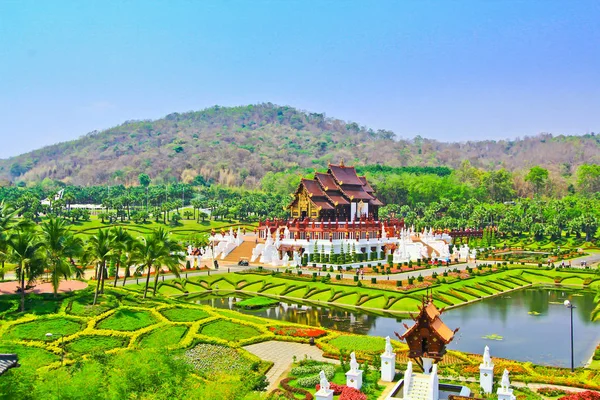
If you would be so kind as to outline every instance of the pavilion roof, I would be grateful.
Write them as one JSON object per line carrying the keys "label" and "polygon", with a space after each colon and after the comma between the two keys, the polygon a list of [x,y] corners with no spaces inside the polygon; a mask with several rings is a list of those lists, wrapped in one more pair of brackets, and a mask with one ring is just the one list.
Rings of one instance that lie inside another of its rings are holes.
{"label": "pavilion roof", "polygon": [[0,354],[0,375],[1,375],[11,368],[17,367],[19,366],[18,361],[18,356],[15,354]]}
{"label": "pavilion roof", "polygon": [[331,165],[330,163],[328,172],[330,172],[338,183],[340,186],[345,184],[350,185],[358,185],[362,186],[363,182],[358,177],[354,167],[347,167],[343,165]]}
{"label": "pavilion roof", "polygon": [[408,328],[404,334],[399,337],[403,340],[414,331],[419,329],[420,321],[425,317],[429,319],[429,324],[435,334],[447,344],[453,340],[455,332],[445,325],[440,318],[441,313],[433,303],[431,300],[424,307],[420,308],[420,313],[415,319],[416,323],[412,327]]}
{"label": "pavilion roof", "polygon": [[366,192],[370,194],[374,193],[374,190],[370,185],[367,180],[365,176],[359,176],[359,178],[362,183],[363,188]]}
{"label": "pavilion roof", "polygon": [[304,186],[309,194],[310,195],[312,196],[325,197],[325,194],[318,182],[315,180],[311,180],[302,178],[301,182]]}
{"label": "pavilion roof", "polygon": [[359,186],[342,185],[341,188],[345,195],[352,200],[362,200],[369,201],[374,198],[364,190],[363,190],[362,186],[358,185]]}

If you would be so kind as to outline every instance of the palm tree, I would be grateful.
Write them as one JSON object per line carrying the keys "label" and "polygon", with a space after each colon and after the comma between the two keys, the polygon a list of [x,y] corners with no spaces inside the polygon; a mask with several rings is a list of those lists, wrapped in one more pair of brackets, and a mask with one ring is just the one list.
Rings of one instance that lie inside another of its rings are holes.
{"label": "palm tree", "polygon": [[110,233],[114,242],[115,255],[116,261],[116,268],[114,284],[113,286],[116,287],[118,279],[119,268],[121,262],[121,258],[123,254],[127,249],[128,242],[132,241],[133,239],[129,233],[121,227],[116,227],[111,229]]}
{"label": "palm tree", "polygon": [[54,295],[56,297],[61,277],[67,278],[73,274],[73,267],[68,260],[81,254],[83,248],[83,244],[81,239],[74,236],[67,227],[64,219],[52,218],[41,225],[43,248],[46,254],[46,259],[51,272]]}
{"label": "palm tree", "polygon": [[18,211],[8,204],[3,201],[0,204],[0,275],[0,279],[4,279],[4,270],[7,253],[8,242],[12,229],[16,228],[19,222],[17,217]]}
{"label": "palm tree", "polygon": [[183,257],[180,253],[181,249],[178,243],[171,240],[169,236],[169,232],[163,228],[159,228],[152,233],[148,238],[141,238],[141,241],[136,250],[136,259],[141,265],[142,269],[147,267],[147,276],[144,293],[144,298],[146,298],[149,285],[151,271],[154,266],[155,272],[155,281],[153,295],[155,295],[158,283],[158,278],[160,274],[162,267],[166,267],[179,278],[179,264]]}
{"label": "palm tree", "polygon": [[43,273],[43,253],[42,249],[43,243],[39,239],[38,235],[31,230],[27,229],[18,229],[10,236],[7,242],[8,253],[6,258],[17,265],[16,271],[20,281],[21,299],[21,312],[25,311],[25,291],[26,287],[25,282],[26,276],[29,283]]}
{"label": "palm tree", "polygon": [[114,238],[107,229],[100,229],[97,234],[91,237],[87,243],[84,253],[84,259],[89,263],[93,263],[96,267],[96,277],[97,281],[93,304],[97,304],[97,299],[100,289],[101,280],[103,282],[105,278],[105,271],[106,265],[114,253]]}
{"label": "palm tree", "polygon": [[125,247],[123,253],[124,256],[121,257],[121,261],[125,269],[125,272],[122,286],[125,286],[126,280],[129,276],[130,267],[136,264],[136,250],[140,243],[136,239],[132,238],[125,243]]}

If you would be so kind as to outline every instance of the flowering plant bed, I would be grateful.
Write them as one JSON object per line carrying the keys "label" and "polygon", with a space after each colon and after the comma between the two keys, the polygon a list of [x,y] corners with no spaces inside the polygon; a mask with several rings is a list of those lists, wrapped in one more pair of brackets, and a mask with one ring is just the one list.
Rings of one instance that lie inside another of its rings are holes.
{"label": "flowering plant bed", "polygon": [[326,335],[327,333],[326,331],[314,328],[300,328],[288,326],[287,327],[273,326],[268,329],[276,335],[288,336],[297,337],[304,337],[309,338],[311,337],[316,338],[321,337]]}

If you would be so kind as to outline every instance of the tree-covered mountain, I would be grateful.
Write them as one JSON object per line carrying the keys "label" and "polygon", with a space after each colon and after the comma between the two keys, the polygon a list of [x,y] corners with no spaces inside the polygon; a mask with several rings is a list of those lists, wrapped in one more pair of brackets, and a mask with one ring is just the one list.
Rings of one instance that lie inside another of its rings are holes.
{"label": "tree-covered mountain", "polygon": [[231,186],[257,187],[265,173],[296,169],[301,170],[326,167],[329,162],[345,160],[346,164],[365,165],[381,164],[393,167],[422,166],[459,168],[463,160],[469,160],[472,166],[490,170],[502,167],[510,171],[525,171],[538,164],[558,176],[570,176],[580,164],[600,164],[600,135],[590,134],[582,136],[554,136],[546,134],[516,140],[453,142],[442,142],[423,138],[403,139],[386,130],[375,131],[357,124],[327,117],[323,114],[305,112],[290,107],[267,104],[236,107],[214,107],[195,112],[175,113],[154,121],[129,121],[108,130],[88,134],[76,140],[45,147],[10,159],[0,160],[0,178],[11,182],[57,180],[72,184],[85,185],[110,183],[137,184],[139,175],[146,172],[155,183],[178,181],[189,182],[200,179]]}

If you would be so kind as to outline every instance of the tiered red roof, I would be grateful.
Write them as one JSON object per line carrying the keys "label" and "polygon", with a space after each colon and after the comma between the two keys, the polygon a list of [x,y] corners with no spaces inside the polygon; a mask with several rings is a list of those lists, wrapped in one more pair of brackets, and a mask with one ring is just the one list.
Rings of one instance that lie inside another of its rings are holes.
{"label": "tiered red roof", "polygon": [[[373,189],[368,183],[365,177],[359,177],[354,167],[347,167],[342,164],[340,165],[330,165],[327,173],[320,173],[316,172],[314,180],[302,179],[295,194],[297,199],[299,194],[304,190],[307,192],[310,202],[322,210],[333,210],[340,206],[348,206],[352,202],[362,202],[374,206],[383,206],[383,203],[376,198]],[[296,200],[289,205],[292,207]]]}

